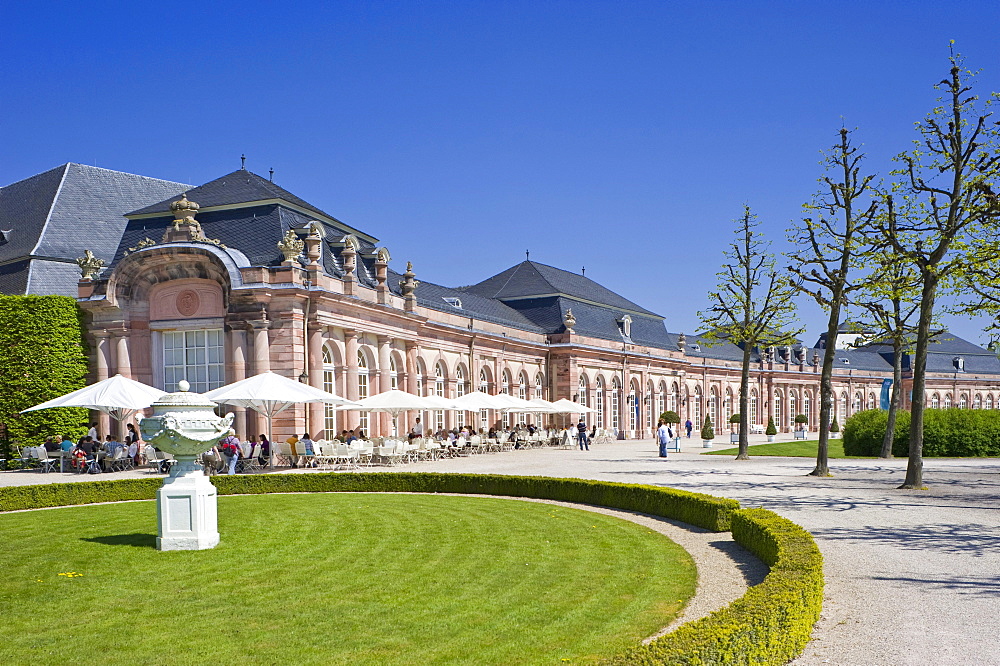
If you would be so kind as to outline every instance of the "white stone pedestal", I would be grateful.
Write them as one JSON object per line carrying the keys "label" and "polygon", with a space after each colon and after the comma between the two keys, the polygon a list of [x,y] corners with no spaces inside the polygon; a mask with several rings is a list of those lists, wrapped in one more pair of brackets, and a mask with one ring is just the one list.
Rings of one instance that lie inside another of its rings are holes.
{"label": "white stone pedestal", "polygon": [[217,491],[193,457],[177,456],[178,460],[157,493],[158,538],[156,547],[160,550],[197,550],[213,548],[220,542],[217,512]]}

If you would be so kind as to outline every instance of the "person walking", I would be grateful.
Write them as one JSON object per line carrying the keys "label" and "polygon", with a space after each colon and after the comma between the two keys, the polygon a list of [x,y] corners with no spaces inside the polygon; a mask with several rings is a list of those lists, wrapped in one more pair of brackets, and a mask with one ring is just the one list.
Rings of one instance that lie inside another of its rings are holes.
{"label": "person walking", "polygon": [[659,457],[663,458],[667,458],[667,448],[670,437],[670,431],[665,422],[662,419],[658,421],[657,438],[659,446]]}
{"label": "person walking", "polygon": [[235,475],[237,463],[240,453],[240,441],[235,435],[235,430],[230,429],[226,437],[219,444],[226,461],[228,475]]}
{"label": "person walking", "polygon": [[589,443],[587,433],[587,426],[583,418],[581,417],[577,425],[577,430],[578,442],[580,450],[589,450]]}
{"label": "person walking", "polygon": [[685,423],[685,426],[687,438],[691,438],[691,434],[693,427],[692,421],[688,418]]}

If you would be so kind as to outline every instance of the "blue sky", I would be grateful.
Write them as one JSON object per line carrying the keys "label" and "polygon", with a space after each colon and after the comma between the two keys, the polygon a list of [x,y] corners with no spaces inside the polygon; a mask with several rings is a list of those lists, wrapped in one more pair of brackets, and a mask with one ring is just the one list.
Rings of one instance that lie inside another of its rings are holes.
{"label": "blue sky", "polygon": [[[14,3],[5,9],[0,54],[0,183],[11,183],[70,160],[198,185],[237,168],[243,152],[249,169],[266,176],[326,211],[383,240],[400,272],[410,259],[419,278],[452,286],[480,281],[523,259],[528,249],[533,260],[578,271],[665,317],[669,331],[695,331],[735,219],[746,201],[760,216],[778,252],[785,249],[785,233],[817,186],[819,152],[833,143],[841,123],[857,128],[872,171],[888,175],[891,156],[910,147],[914,123],[932,108],[936,94],[931,86],[947,74],[948,39],[982,74],[976,82],[981,95],[1000,88],[1000,2],[468,2],[190,3]],[[822,311],[802,300],[801,317],[811,344],[826,325]],[[981,321],[947,319],[950,329],[972,341],[985,342]]]}

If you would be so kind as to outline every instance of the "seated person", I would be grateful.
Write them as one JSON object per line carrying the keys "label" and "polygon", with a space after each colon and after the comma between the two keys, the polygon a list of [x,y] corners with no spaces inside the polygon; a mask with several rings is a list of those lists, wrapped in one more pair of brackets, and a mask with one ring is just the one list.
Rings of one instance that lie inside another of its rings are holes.
{"label": "seated person", "polygon": [[60,447],[63,452],[71,452],[75,446],[72,440],[68,434],[64,434],[62,437],[62,440],[60,444]]}
{"label": "seated person", "polygon": [[356,440],[359,441],[365,441],[368,439],[367,438],[363,430],[359,428],[356,432]]}
{"label": "seated person", "polygon": [[52,436],[47,437],[43,446],[47,453],[53,453],[60,449],[60,444],[56,442]]}
{"label": "seated person", "polygon": [[106,451],[110,456],[114,456],[118,449],[123,448],[123,444],[114,437],[114,436],[110,434],[106,436],[106,441],[104,447]]}
{"label": "seated person", "polygon": [[306,457],[303,461],[303,465],[307,467],[316,467],[317,463],[313,457],[315,454],[314,447],[314,443],[309,434],[305,433],[298,441],[296,446],[297,452]]}
{"label": "seated person", "polygon": [[270,451],[271,445],[266,435],[262,434],[260,436],[260,452],[258,460],[259,464],[263,466],[267,464],[270,458]]}
{"label": "seated person", "polygon": [[345,443],[349,445],[358,439],[356,435],[354,430],[352,428],[347,434],[345,439]]}

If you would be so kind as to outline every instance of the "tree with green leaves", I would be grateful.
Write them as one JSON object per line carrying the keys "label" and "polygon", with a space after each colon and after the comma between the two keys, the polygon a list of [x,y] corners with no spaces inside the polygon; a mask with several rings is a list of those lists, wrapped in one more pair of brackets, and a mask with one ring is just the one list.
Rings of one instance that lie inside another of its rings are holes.
{"label": "tree with green leaves", "polygon": [[[906,262],[890,245],[881,256],[882,265],[866,275],[861,287],[852,299],[852,303],[863,311],[862,319],[856,323],[861,333],[858,341],[865,343],[890,346],[892,350],[893,364],[893,380],[887,416],[887,427],[880,453],[881,458],[892,458],[892,447],[898,410],[902,408],[902,362],[905,351],[912,348],[916,331],[914,317],[919,309],[920,281],[914,266]],[[886,200],[887,215],[893,214],[893,203],[891,197]],[[866,261],[871,257],[863,257],[861,261]]]}
{"label": "tree with green leaves", "polygon": [[750,367],[753,349],[774,345],[791,344],[802,329],[789,330],[794,320],[794,305],[791,298],[798,290],[787,274],[777,269],[774,255],[769,252],[770,244],[759,231],[760,223],[748,205],[744,205],[743,214],[736,221],[735,238],[724,253],[727,263],[717,274],[719,280],[717,288],[709,293],[710,306],[698,315],[708,329],[703,338],[707,344],[730,342],[742,347],[742,363],[739,402],[740,424],[738,460],[748,460]]}
{"label": "tree with green leaves", "polygon": [[997,122],[992,120],[990,107],[996,96],[982,104],[972,90],[974,73],[964,68],[960,56],[951,54],[949,76],[934,86],[941,92],[938,105],[916,126],[919,136],[912,151],[902,153],[895,158],[901,166],[892,173],[900,177],[893,190],[901,199],[886,216],[882,232],[894,251],[914,266],[919,277],[920,291],[913,368],[908,466],[902,489],[923,488],[922,461],[926,368],[927,357],[939,289],[963,284],[981,261],[995,258],[1000,252],[1000,207],[993,189],[1000,174],[1000,147]]}
{"label": "tree with green leaves", "polygon": [[879,199],[873,184],[874,175],[861,173],[861,165],[866,155],[852,144],[850,132],[844,127],[839,131],[839,141],[825,155],[823,162],[827,173],[819,179],[822,188],[804,208],[808,215],[802,219],[802,224],[789,230],[789,239],[795,248],[786,255],[795,263],[788,268],[798,279],[796,284],[801,292],[808,295],[827,311],[828,319],[820,382],[820,405],[819,438],[816,466],[810,474],[814,476],[830,476],[828,456],[828,433],[834,398],[832,378],[842,311],[848,303],[852,292],[860,287],[861,281],[852,281],[850,277],[855,258],[869,250],[872,240],[872,228],[879,211]]}

